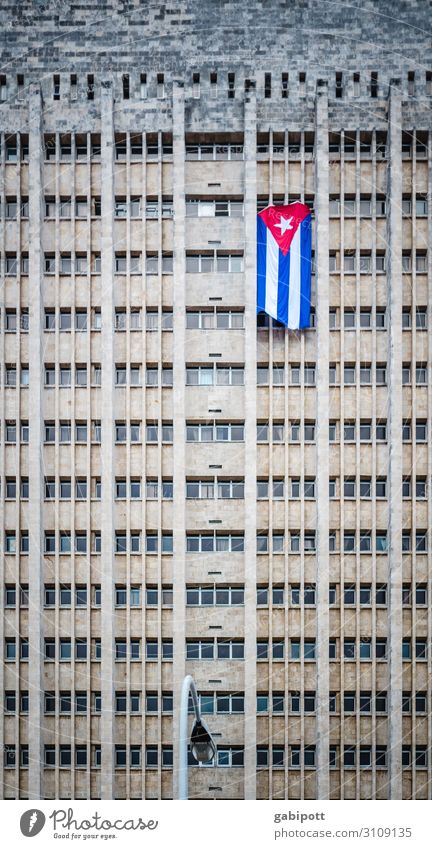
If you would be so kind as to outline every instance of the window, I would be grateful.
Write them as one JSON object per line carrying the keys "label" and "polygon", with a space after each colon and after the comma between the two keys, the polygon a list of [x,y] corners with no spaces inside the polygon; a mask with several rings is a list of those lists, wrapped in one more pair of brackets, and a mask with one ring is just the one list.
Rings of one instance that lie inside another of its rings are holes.
{"label": "window", "polygon": [[231,640],[217,639],[217,655],[218,659],[244,659],[244,642],[240,640]]}
{"label": "window", "polygon": [[244,270],[243,265],[243,255],[229,254],[217,254],[216,258],[213,252],[208,254],[186,254],[186,272],[193,273],[201,272],[207,273],[215,271],[219,273],[232,272],[241,272]]}
{"label": "window", "polygon": [[[271,381],[273,385],[283,385],[285,380],[284,371],[284,364],[279,365],[275,364],[272,368],[271,377]],[[270,371],[268,366],[263,365],[257,367],[257,385],[268,385],[270,381]]]}
{"label": "window", "polygon": [[231,534],[227,535],[217,534],[216,535],[204,533],[198,534],[187,533],[186,540],[186,548],[187,552],[225,552],[229,551],[234,552],[244,552],[244,536],[239,534]]}
{"label": "window", "polygon": [[427,307],[417,307],[416,312],[416,330],[423,330],[427,329]]}
{"label": "window", "polygon": [[208,200],[187,198],[186,201],[186,215],[189,217],[243,217],[243,201],[239,200]]}
{"label": "window", "polygon": [[273,423],[271,433],[269,428],[269,424],[265,422],[257,422],[257,442],[267,442],[270,440],[274,442],[284,442],[284,426],[283,422],[279,423]]}
{"label": "window", "polygon": [[[186,145],[186,160],[243,160],[243,145],[227,144],[199,144],[197,145]],[[210,80],[212,95],[216,97],[217,89],[217,74],[213,71],[210,76]]]}
{"label": "window", "polygon": [[16,366],[6,365],[5,370],[5,386],[10,387],[15,387],[17,384],[17,370]]}
{"label": "window", "polygon": [[301,657],[301,653],[303,650],[303,656],[304,660],[315,660],[315,653],[316,645],[314,639],[308,639],[303,641],[303,644],[300,639],[290,639],[290,656],[292,660],[299,660]]}
{"label": "window", "polygon": [[267,660],[270,656],[274,660],[284,660],[284,639],[275,639],[270,643],[267,641],[257,641],[257,660]]}
{"label": "window", "polygon": [[420,420],[416,420],[415,434],[416,438],[416,442],[425,442],[427,439],[427,425],[426,421]]}
{"label": "window", "polygon": [[6,531],[5,534],[5,550],[4,548],[6,554],[16,554],[16,536],[14,531]]}
{"label": "window", "polygon": [[356,650],[355,641],[349,638],[345,638],[344,641],[344,655],[343,653],[344,658],[350,660],[355,658],[356,654]]}
{"label": "window", "polygon": [[188,640],[186,644],[186,659],[214,659],[214,641],[212,640],[205,641],[205,640],[192,641]]}
{"label": "window", "polygon": [[427,257],[426,253],[422,253],[416,252],[415,259],[415,267],[416,273],[427,273]]}
{"label": "window", "polygon": [[427,531],[423,530],[418,530],[420,531],[416,531],[415,538],[415,550],[420,553],[427,552],[428,548],[427,543]]}
{"label": "window", "polygon": [[[303,434],[305,442],[311,442],[315,441],[315,422],[305,422],[304,427]],[[296,421],[292,421],[290,424],[290,436],[291,442],[299,442],[301,438],[301,432],[300,423]]]}
{"label": "window", "polygon": [[244,603],[244,587],[222,586],[200,586],[190,585],[186,587],[186,605],[191,606],[242,606]]}
{"label": "window", "polygon": [[186,367],[186,385],[212,385],[216,383],[218,385],[243,385],[244,381],[244,369],[239,367],[233,367],[217,366],[215,370],[213,367],[198,366],[200,367]]}
{"label": "window", "polygon": [[346,531],[344,533],[344,553],[351,553],[355,551],[355,533]]}
{"label": "window", "polygon": [[329,308],[329,329],[332,330],[337,328],[337,312],[336,308]]}
{"label": "window", "polygon": [[354,309],[344,309],[344,330],[351,329],[355,329],[356,323],[356,314]]}
{"label": "window", "polygon": [[[428,764],[428,751],[426,746],[422,745],[416,745],[414,752],[414,768],[426,768]],[[411,746],[402,746],[402,767],[411,767],[411,753],[412,751]]]}
{"label": "window", "polygon": [[5,661],[16,661],[16,643],[15,638],[5,638]]}
{"label": "window", "polygon": [[427,385],[427,363],[416,363],[416,385]]}
{"label": "window", "polygon": [[[283,553],[284,549],[284,536],[283,532],[274,532],[271,536],[271,549],[274,554]],[[265,534],[257,534],[257,553],[267,553],[269,550],[269,539],[268,534],[264,533]]]}

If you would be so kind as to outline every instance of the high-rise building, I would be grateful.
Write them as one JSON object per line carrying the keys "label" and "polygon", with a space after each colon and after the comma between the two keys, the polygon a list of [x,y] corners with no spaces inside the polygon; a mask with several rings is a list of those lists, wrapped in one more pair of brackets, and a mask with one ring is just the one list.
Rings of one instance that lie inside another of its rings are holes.
{"label": "high-rise building", "polygon": [[[2,72],[0,76],[1,181],[0,392],[2,664],[1,787],[5,798],[176,798],[178,784],[179,697],[183,676],[192,673],[218,750],[212,766],[189,768],[190,796],[215,799],[430,798],[432,761],[431,356],[432,68],[425,3],[393,0],[391,19],[382,0],[363,9],[316,2],[112,2],[62,3],[60,11],[26,0],[3,3]],[[265,206],[301,200],[313,209],[313,309],[310,329],[292,333],[256,312],[256,213]]]}

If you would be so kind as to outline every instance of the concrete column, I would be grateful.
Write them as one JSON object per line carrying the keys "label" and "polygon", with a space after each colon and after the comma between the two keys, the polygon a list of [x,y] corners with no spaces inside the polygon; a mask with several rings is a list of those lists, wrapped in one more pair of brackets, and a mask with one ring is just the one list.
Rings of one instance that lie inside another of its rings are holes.
{"label": "concrete column", "polygon": [[329,629],[328,591],[329,581],[329,170],[328,147],[328,95],[326,82],[317,81],[315,128],[315,155],[316,159],[315,198],[316,319],[316,376],[317,382],[316,405],[316,446],[317,466],[316,471],[317,537],[316,574],[318,619],[316,632],[317,664],[317,769],[316,798],[329,799],[329,661],[328,657]]}
{"label": "concrete column", "polygon": [[101,693],[102,703],[101,726],[101,799],[114,799],[114,774],[113,767],[114,745],[114,700],[115,674],[114,661],[114,515],[113,486],[115,466],[114,461],[114,422],[115,418],[114,395],[114,245],[113,222],[114,188],[114,139],[112,82],[104,81],[101,87],[101,279],[102,283],[101,310],[102,315],[101,348],[102,375],[101,382],[101,484],[102,488],[101,509],[101,620],[102,624],[101,641]]}
{"label": "concrete column", "polygon": [[29,693],[29,799],[39,799],[43,796],[42,773],[43,754],[42,737],[43,713],[43,615],[43,554],[44,548],[43,529],[43,379],[42,286],[43,282],[42,215],[43,182],[42,173],[43,148],[41,91],[38,85],[31,85],[29,92],[29,282],[29,383],[29,496],[28,513],[29,547],[28,565],[29,573],[29,656],[28,671]]}
{"label": "concrete column", "polygon": [[256,92],[253,86],[245,95],[245,126],[244,130],[245,172],[244,196],[245,220],[244,291],[245,305],[245,504],[249,506],[245,512],[245,552],[244,556],[245,594],[245,615],[244,627],[245,643],[244,680],[245,690],[245,726],[244,799],[256,799],[256,641],[257,637],[256,608],[256,471],[256,426],[257,412],[256,399],[257,395],[256,382],[257,353],[256,334],[256,205],[257,183],[256,152]]}
{"label": "concrete column", "polygon": [[402,619],[402,526],[403,522],[401,490],[402,480],[402,431],[403,409],[402,376],[402,210],[401,98],[400,81],[394,80],[390,84],[388,136],[389,161],[387,194],[389,207],[387,217],[388,270],[387,275],[388,310],[388,407],[389,411],[388,432],[389,458],[389,642],[388,650],[389,664],[389,798],[402,799],[402,775],[401,758],[402,736],[402,638],[403,634]]}
{"label": "concrete column", "polygon": [[180,700],[182,683],[185,673],[185,641],[186,637],[185,620],[185,469],[185,264],[185,141],[184,118],[184,92],[183,83],[173,81],[173,177],[174,239],[173,334],[173,449],[174,455],[173,478],[173,549],[174,553],[173,576],[173,752],[174,756],[173,789],[173,797],[178,799],[178,769],[180,726]]}

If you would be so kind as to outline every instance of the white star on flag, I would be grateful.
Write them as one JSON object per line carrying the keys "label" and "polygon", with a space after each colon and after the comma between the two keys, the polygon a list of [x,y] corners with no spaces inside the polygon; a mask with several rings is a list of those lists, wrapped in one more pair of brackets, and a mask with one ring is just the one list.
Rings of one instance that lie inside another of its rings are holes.
{"label": "white star on flag", "polygon": [[286,231],[287,230],[292,230],[293,228],[292,224],[293,216],[290,216],[290,217],[286,219],[281,215],[279,222],[276,224],[274,226],[280,229],[282,237]]}

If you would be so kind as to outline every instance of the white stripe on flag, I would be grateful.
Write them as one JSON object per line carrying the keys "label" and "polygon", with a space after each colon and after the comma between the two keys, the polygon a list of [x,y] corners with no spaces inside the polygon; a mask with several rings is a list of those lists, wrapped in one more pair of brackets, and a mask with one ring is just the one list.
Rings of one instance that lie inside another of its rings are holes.
{"label": "white stripe on flag", "polygon": [[301,231],[301,224],[300,224],[292,240],[290,248],[290,265],[289,288],[288,317],[288,329],[298,329],[300,322],[300,306],[301,284],[301,241],[300,237]]}
{"label": "white stripe on flag", "polygon": [[277,320],[278,287],[279,265],[279,247],[268,227],[266,234],[267,241],[266,244],[266,270],[265,293],[265,312]]}

